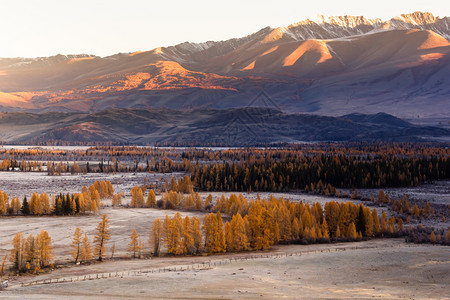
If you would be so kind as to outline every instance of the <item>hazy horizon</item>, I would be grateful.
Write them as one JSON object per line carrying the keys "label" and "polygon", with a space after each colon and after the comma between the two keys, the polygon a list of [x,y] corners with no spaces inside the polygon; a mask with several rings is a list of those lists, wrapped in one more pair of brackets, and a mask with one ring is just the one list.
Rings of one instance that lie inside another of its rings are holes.
{"label": "hazy horizon", "polygon": [[320,6],[313,7],[294,0],[276,2],[268,1],[243,1],[231,0],[224,4],[216,4],[203,0],[187,2],[176,1],[169,7],[162,3],[151,3],[147,1],[133,0],[127,1],[125,6],[123,1],[78,1],[76,5],[54,0],[26,1],[3,3],[3,15],[0,19],[0,35],[2,42],[0,57],[40,57],[61,54],[87,54],[105,56],[123,52],[145,51],[160,47],[174,45],[187,41],[192,42],[202,42],[212,40],[224,40],[248,35],[268,26],[275,27],[284,26],[319,15],[350,15],[387,20],[400,14],[418,11],[430,12],[441,17],[450,15],[450,4],[435,4],[425,1],[399,1],[395,2],[384,0],[371,6],[359,1],[322,1]]}

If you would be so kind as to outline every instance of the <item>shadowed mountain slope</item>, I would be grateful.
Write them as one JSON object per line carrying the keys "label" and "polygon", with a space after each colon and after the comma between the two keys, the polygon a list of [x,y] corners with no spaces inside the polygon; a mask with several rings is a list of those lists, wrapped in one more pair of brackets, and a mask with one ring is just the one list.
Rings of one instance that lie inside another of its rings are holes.
{"label": "shadowed mountain slope", "polygon": [[372,115],[353,114],[340,117],[330,117],[300,114],[287,114],[278,110],[248,107],[250,108],[214,110],[197,110],[186,112],[164,109],[114,109],[91,114],[79,113],[49,113],[39,114],[12,112],[0,113],[0,126],[5,129],[0,133],[0,140],[8,143],[67,142],[111,142],[129,144],[217,145],[235,146],[312,141],[407,141],[448,140],[450,131],[434,127],[420,127],[383,113]]}

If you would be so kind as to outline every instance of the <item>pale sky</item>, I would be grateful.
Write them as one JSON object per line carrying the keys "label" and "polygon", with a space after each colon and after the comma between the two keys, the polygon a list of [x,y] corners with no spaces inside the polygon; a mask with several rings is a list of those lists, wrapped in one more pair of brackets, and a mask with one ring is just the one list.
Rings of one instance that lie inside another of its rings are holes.
{"label": "pale sky", "polygon": [[213,40],[223,40],[247,35],[267,26],[275,27],[288,25],[319,14],[328,15],[362,15],[369,18],[389,19],[402,13],[409,13],[420,10],[429,12],[441,17],[450,16],[450,1],[440,0],[376,0],[372,1],[360,0],[307,0],[277,0],[273,1],[261,0],[224,0],[220,1],[206,0],[167,0],[161,1],[127,0],[0,0],[0,57],[35,57],[62,54],[79,54],[83,53],[105,56],[121,52],[132,52],[140,50],[150,50],[160,46],[171,46],[185,41],[198,42]]}

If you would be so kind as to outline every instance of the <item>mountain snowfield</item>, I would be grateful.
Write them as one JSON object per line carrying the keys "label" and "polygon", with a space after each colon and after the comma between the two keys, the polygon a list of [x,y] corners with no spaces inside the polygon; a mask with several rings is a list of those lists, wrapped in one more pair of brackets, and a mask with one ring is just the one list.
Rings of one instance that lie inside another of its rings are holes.
{"label": "mountain snowfield", "polygon": [[113,108],[166,108],[187,110],[194,109],[224,109],[248,106],[262,90],[267,98],[264,105],[292,113],[309,113],[321,115],[338,116],[351,113],[374,113],[383,112],[413,121],[446,119],[450,108],[450,17],[438,18],[429,13],[417,12],[398,16],[387,21],[350,16],[330,17],[320,16],[313,20],[305,20],[287,27],[265,28],[246,37],[217,42],[189,43],[132,53],[122,53],[107,57],[84,55],[60,55],[42,58],[0,58],[0,111],[58,112],[96,112]]}

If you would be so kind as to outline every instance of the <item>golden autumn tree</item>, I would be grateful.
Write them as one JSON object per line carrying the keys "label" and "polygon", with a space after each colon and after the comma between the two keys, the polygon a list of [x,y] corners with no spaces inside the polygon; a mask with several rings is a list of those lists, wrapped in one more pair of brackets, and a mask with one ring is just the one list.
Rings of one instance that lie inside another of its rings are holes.
{"label": "golden autumn tree", "polygon": [[132,255],[133,258],[136,258],[136,254],[140,252],[140,244],[139,237],[135,229],[133,231],[130,238],[131,240],[129,244],[128,243],[129,247],[128,250]]}
{"label": "golden autumn tree", "polygon": [[156,197],[154,192],[153,189],[151,189],[147,197],[147,199],[146,206],[150,208],[155,208],[156,206]]}
{"label": "golden autumn tree", "polygon": [[224,228],[225,232],[225,237],[227,248],[227,252],[231,252],[232,240],[233,239],[231,227],[230,223],[227,221],[225,224]]}
{"label": "golden autumn tree", "polygon": [[291,225],[290,216],[289,212],[285,206],[284,205],[279,209],[277,211],[277,217],[276,221],[277,221],[279,227],[279,231],[280,239],[284,241],[286,241],[290,240],[292,234],[292,230]]}
{"label": "golden autumn tree", "polygon": [[42,206],[41,210],[41,214],[45,214],[47,215],[51,213],[51,209],[49,197],[46,193],[41,193],[39,197]]}
{"label": "golden autumn tree", "polygon": [[188,216],[186,216],[183,222],[182,236],[183,242],[183,247],[185,252],[189,254],[193,254],[195,253],[194,240],[192,235],[192,231],[191,222]]}
{"label": "golden autumn tree", "polygon": [[80,260],[84,262],[91,260],[93,257],[92,251],[89,240],[86,233],[85,232],[84,237],[82,243],[82,247],[80,255]]}
{"label": "golden autumn tree", "polygon": [[269,248],[273,244],[274,240],[274,223],[273,216],[272,212],[265,208],[260,204],[260,201],[256,201],[249,209],[248,218],[249,223],[251,232],[251,238],[250,242],[253,249],[260,250]]}
{"label": "golden autumn tree", "polygon": [[371,237],[374,235],[373,228],[374,228],[373,219],[370,209],[371,208],[365,207],[367,208],[364,208],[365,226],[365,236],[370,237]]}
{"label": "golden autumn tree", "polygon": [[341,230],[340,232],[340,228],[338,225],[335,233],[335,238],[339,238],[342,237]]}
{"label": "golden autumn tree", "polygon": [[195,209],[197,210],[201,210],[203,206],[203,202],[198,192],[197,192],[193,194]]}
{"label": "golden autumn tree", "polygon": [[80,228],[78,227],[76,227],[71,245],[71,249],[70,253],[71,255],[74,259],[74,263],[77,264],[80,258],[83,243],[82,242],[82,233]]}
{"label": "golden autumn tree", "polygon": [[34,192],[33,192],[29,205],[30,209],[30,213],[36,215],[40,215],[42,210],[42,206],[40,202],[39,196]]}
{"label": "golden autumn tree", "polygon": [[32,234],[31,234],[24,240],[24,244],[23,253],[25,257],[25,263],[26,261],[25,268],[27,272],[29,272],[33,271],[38,265],[39,267],[38,259],[38,255],[36,247],[36,241]]}
{"label": "golden autumn tree", "polygon": [[180,214],[176,213],[175,215],[169,222],[167,241],[167,245],[168,251],[169,254],[178,255],[185,253],[184,245],[182,241],[182,219]]}
{"label": "golden autumn tree", "polygon": [[213,237],[213,227],[212,218],[215,218],[215,215],[213,213],[205,215],[203,223],[204,241],[205,250],[208,251],[209,251],[210,248],[212,243]]}
{"label": "golden autumn tree", "polygon": [[0,272],[0,276],[3,276],[4,274],[5,267],[8,256],[7,253],[3,258],[1,263]]}
{"label": "golden autumn tree", "polygon": [[[90,197],[93,203],[94,201],[96,206],[98,208],[100,205],[100,195],[98,191],[99,190],[93,189],[91,193]],[[92,208],[90,209],[93,211],[95,211]]]}
{"label": "golden autumn tree", "polygon": [[[249,243],[247,237],[245,223],[241,215],[238,213],[233,216],[229,228],[231,231],[231,238],[229,237],[227,240],[227,248],[230,251],[244,251],[249,249]],[[231,241],[229,243],[228,239]]]}
{"label": "golden autumn tree", "polygon": [[206,210],[210,210],[210,209],[212,205],[212,199],[213,199],[211,194],[209,194],[206,198],[204,204],[204,209]]}
{"label": "golden autumn tree", "polygon": [[169,228],[171,219],[167,214],[164,218],[163,223],[162,240],[165,242],[166,246],[168,242]]}
{"label": "golden autumn tree", "polygon": [[37,235],[36,240],[36,250],[39,263],[39,266],[44,267],[49,266],[50,262],[50,261],[53,257],[53,249],[51,241],[51,237],[49,235],[47,231],[43,230]]}
{"label": "golden autumn tree", "polygon": [[202,240],[201,223],[199,218],[195,216],[194,216],[191,221],[192,223],[192,234],[195,252],[198,253],[201,251],[202,244]]}
{"label": "golden autumn tree", "polygon": [[300,236],[300,225],[298,221],[298,217],[297,219],[295,216],[292,222],[291,229],[292,227],[292,239],[295,240],[299,238]]}
{"label": "golden autumn tree", "polygon": [[357,239],[358,235],[356,231],[356,227],[354,223],[353,222],[351,223],[350,224],[348,228],[348,232],[347,236],[351,238],[352,239]]}
{"label": "golden autumn tree", "polygon": [[327,222],[325,218],[324,218],[322,223],[321,228],[322,237],[326,239],[330,237],[329,235],[329,231]]}
{"label": "golden autumn tree", "polygon": [[385,211],[382,212],[381,223],[381,231],[383,234],[388,232],[388,228],[387,219]]}
{"label": "golden autumn tree", "polygon": [[327,222],[329,229],[329,231],[332,236],[336,236],[336,233],[338,226],[340,211],[340,206],[338,202],[334,201],[330,202],[325,203],[325,213]]}
{"label": "golden autumn tree", "polygon": [[224,232],[223,227],[223,222],[220,211],[219,213],[218,211],[216,215],[212,214],[211,213],[212,237],[210,243],[208,247],[210,253],[216,253],[225,252],[226,250],[226,244]]}
{"label": "golden autumn tree", "polygon": [[430,235],[429,239],[431,243],[436,243],[436,236],[433,230]]}
{"label": "golden autumn tree", "polygon": [[168,188],[169,190],[170,191],[178,192],[178,184],[173,175],[170,181],[169,186]]}
{"label": "golden autumn tree", "polygon": [[11,212],[13,215],[17,215],[21,211],[21,207],[22,207],[21,203],[18,197],[14,197],[16,198],[12,198],[10,208],[11,208]]}
{"label": "golden autumn tree", "polygon": [[13,264],[14,269],[20,272],[25,269],[25,265],[26,261],[25,260],[24,245],[23,234],[19,232],[14,237],[12,242],[13,246],[12,250],[11,248],[11,253],[10,260]]}
{"label": "golden autumn tree", "polygon": [[375,236],[379,234],[380,232],[380,224],[378,214],[376,209],[374,208],[372,211],[372,217],[373,229],[372,231]]}
{"label": "golden autumn tree", "polygon": [[96,213],[98,210],[97,201],[92,201],[90,209],[93,213]]}
{"label": "golden autumn tree", "polygon": [[113,207],[117,207],[121,205],[122,203],[122,201],[123,193],[120,193],[113,195],[112,201],[112,205]]}
{"label": "golden autumn tree", "polygon": [[0,191],[0,213],[1,215],[5,215],[7,214],[8,206],[6,203],[5,198],[2,191]]}
{"label": "golden autumn tree", "polygon": [[163,235],[163,227],[160,219],[158,217],[153,223],[151,229],[149,243],[151,245],[153,253],[155,256],[159,256],[162,241]]}
{"label": "golden autumn tree", "polygon": [[131,192],[131,196],[132,196],[130,205],[131,207],[140,208],[144,206],[144,201],[142,189],[137,186],[136,186],[132,188]]}
{"label": "golden autumn tree", "polygon": [[105,248],[106,243],[110,238],[109,224],[109,220],[106,214],[104,214],[100,222],[97,227],[97,233],[94,238],[94,252],[96,256],[97,256],[99,261],[102,261],[104,255],[106,251],[106,246]]}

